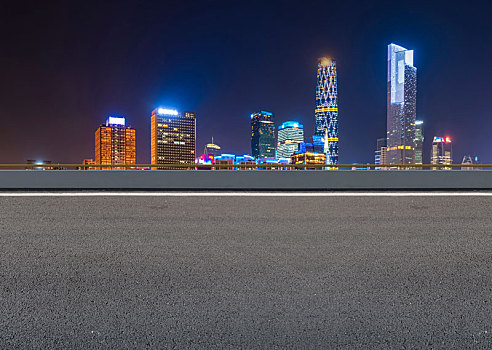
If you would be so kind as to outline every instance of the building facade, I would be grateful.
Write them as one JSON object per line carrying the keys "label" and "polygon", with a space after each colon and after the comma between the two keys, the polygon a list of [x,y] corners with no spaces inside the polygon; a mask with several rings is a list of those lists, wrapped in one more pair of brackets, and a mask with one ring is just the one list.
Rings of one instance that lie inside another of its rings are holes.
{"label": "building facade", "polygon": [[318,60],[316,94],[315,123],[315,131],[314,135],[325,137],[326,141],[325,153],[326,155],[326,164],[338,164],[338,104],[337,81],[337,75],[336,62],[328,57],[324,57]]}
{"label": "building facade", "polygon": [[235,161],[234,163],[237,164],[242,165],[242,167],[237,167],[234,169],[243,170],[256,170],[256,168],[254,167],[250,167],[247,165],[255,165],[256,163],[255,159],[252,156],[248,155],[244,155],[240,156],[236,156]]}
{"label": "building facade", "polygon": [[389,164],[415,164],[415,133],[416,111],[416,92],[417,68],[413,66],[413,50],[408,50],[400,46],[391,43],[388,47],[387,108],[387,156]]}
{"label": "building facade", "polygon": [[[377,147],[375,153],[375,164],[378,165],[383,164],[387,164],[387,138],[380,138],[378,139],[377,140]],[[384,168],[379,167],[375,167],[376,170],[385,170],[388,168],[382,167]]]}
{"label": "building facade", "polygon": [[[123,117],[119,117],[109,116],[105,124],[103,124],[95,131],[95,157],[94,162],[97,164],[119,165],[130,164],[136,164],[136,129],[126,126],[126,119]],[[117,170],[128,169],[124,167],[103,167],[97,169],[115,169]]]}
{"label": "building facade", "polygon": [[[306,152],[296,153],[291,156],[291,164],[295,164],[314,165],[326,164],[326,153]],[[318,170],[322,170],[322,167],[309,167],[303,168],[305,167],[300,167],[295,169]]]}
{"label": "building facade", "polygon": [[255,159],[269,157],[275,158],[275,130],[274,117],[273,113],[265,111],[260,111],[255,113],[251,114],[251,145],[252,155]]}
{"label": "building facade", "polygon": [[[151,164],[195,164],[196,139],[196,124],[195,113],[186,111],[180,113],[176,110],[164,108],[157,108],[152,112],[151,119]],[[193,169],[185,167],[169,167],[169,169]],[[158,169],[165,169],[163,167]]]}
{"label": "building facade", "polygon": [[[83,165],[92,165],[96,164],[94,160],[95,159],[88,158],[83,160]],[[81,170],[95,170],[95,168],[93,167],[82,167]]]}
{"label": "building facade", "polygon": [[[480,164],[478,156],[465,155],[462,160],[462,165],[475,165]],[[474,170],[480,170],[480,168],[474,167],[461,167],[461,170],[467,170],[465,171]]]}
{"label": "building facade", "polygon": [[299,150],[299,144],[304,141],[304,133],[303,126],[301,123],[293,121],[289,121],[282,123],[279,127],[278,131],[277,154],[277,158],[290,158],[292,154]]}
{"label": "building facade", "polygon": [[[439,137],[435,136],[433,140],[431,156],[431,164],[435,164],[444,165],[452,164],[453,160],[452,159],[452,142],[450,137]],[[451,167],[433,167],[432,170],[451,170]]]}
{"label": "building facade", "polygon": [[221,166],[214,169],[219,170],[232,170],[235,168],[233,167],[236,157],[234,154],[222,154],[216,157],[215,156],[214,164]]}
{"label": "building facade", "polygon": [[415,125],[415,164],[423,164],[423,152],[424,132],[424,128],[423,121],[419,120],[416,120]]}
{"label": "building facade", "polygon": [[323,137],[314,135],[311,139],[311,142],[301,142],[299,145],[299,150],[295,153],[303,153],[307,152],[318,153],[324,153],[325,146],[322,138]]}

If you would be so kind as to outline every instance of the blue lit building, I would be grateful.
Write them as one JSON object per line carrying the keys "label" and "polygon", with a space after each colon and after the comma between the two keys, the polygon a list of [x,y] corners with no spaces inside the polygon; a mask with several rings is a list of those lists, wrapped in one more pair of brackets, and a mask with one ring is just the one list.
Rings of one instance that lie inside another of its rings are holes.
{"label": "blue lit building", "polygon": [[[241,156],[236,156],[234,164],[239,165],[252,165],[256,164],[255,158],[249,155],[243,155]],[[240,170],[251,170],[255,168],[250,167],[236,167],[233,169]]]}
{"label": "blue lit building", "polygon": [[279,164],[279,160],[276,159],[272,157],[264,157],[266,158],[261,158],[257,159],[256,164],[260,165],[264,165],[264,167],[258,167],[257,170],[276,170],[277,168],[278,167],[273,167],[270,165],[275,165]]}
{"label": "blue lit building", "polygon": [[290,158],[292,154],[299,150],[299,144],[304,141],[304,135],[303,126],[301,123],[293,121],[289,121],[282,123],[279,127],[278,131],[277,152],[277,158]]}
{"label": "blue lit building", "polygon": [[224,153],[214,158],[215,164],[224,165],[230,165],[230,167],[222,167],[217,169],[237,170],[244,169],[254,169],[249,167],[234,167],[234,165],[256,165],[256,160],[252,156],[248,155],[237,156],[233,154]]}
{"label": "blue lit building", "polygon": [[221,170],[231,170],[233,169],[232,165],[234,164],[236,158],[234,154],[224,154],[224,153],[219,156],[216,156],[214,160],[214,164],[219,165],[231,165],[231,167],[219,167],[216,169]]}
{"label": "blue lit building", "polygon": [[243,162],[251,162],[255,163],[255,158],[249,155],[244,155],[242,156],[236,156],[235,160],[235,164],[243,164]]}
{"label": "blue lit building", "polygon": [[228,161],[232,162],[232,165],[235,160],[236,156],[233,154],[228,154],[224,153],[217,156],[215,157],[215,161]]}
{"label": "blue lit building", "polygon": [[312,138],[312,142],[301,142],[299,145],[299,149],[295,154],[310,152],[313,153],[325,153],[324,150],[324,139],[322,136],[318,136],[314,135]]}
{"label": "blue lit building", "polygon": [[275,158],[275,129],[273,113],[265,111],[261,111],[251,114],[251,145],[252,155],[255,159],[269,157]]}
{"label": "blue lit building", "polygon": [[326,142],[324,153],[326,153],[326,164],[338,164],[338,106],[337,77],[336,62],[328,57],[323,57],[318,62],[317,76],[316,95],[315,122],[315,135],[324,137]]}

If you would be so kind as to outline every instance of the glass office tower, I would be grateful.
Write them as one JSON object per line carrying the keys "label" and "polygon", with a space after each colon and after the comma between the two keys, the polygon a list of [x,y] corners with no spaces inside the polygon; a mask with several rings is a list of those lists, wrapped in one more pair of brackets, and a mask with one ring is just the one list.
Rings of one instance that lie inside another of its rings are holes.
{"label": "glass office tower", "polygon": [[[109,116],[105,124],[103,124],[95,131],[95,164],[108,164],[112,165],[125,164],[136,164],[136,130],[130,127],[126,127],[126,121],[124,117],[119,117]],[[97,168],[100,169],[107,169],[124,170],[124,167],[110,167],[106,168]]]}
{"label": "glass office tower", "polygon": [[419,120],[418,119],[415,123],[415,164],[423,164],[423,144],[424,140],[423,127],[424,129],[423,121]]}
{"label": "glass office tower", "polygon": [[260,111],[255,113],[251,114],[251,143],[252,155],[255,159],[262,158],[275,158],[275,129],[273,113],[265,111]]}
{"label": "glass office tower", "polygon": [[[194,112],[179,112],[176,110],[164,108],[158,108],[152,111],[151,120],[151,160],[152,164],[195,164],[196,135],[196,121]],[[182,168],[171,168],[174,169],[191,169],[184,167]]]}
{"label": "glass office tower", "polygon": [[304,141],[304,137],[303,126],[301,123],[293,121],[287,121],[280,125],[278,131],[277,154],[277,158],[290,158],[295,152],[299,150],[299,144]]}
{"label": "glass office tower", "polygon": [[413,65],[413,50],[408,50],[400,46],[391,43],[388,47],[388,75],[387,98],[387,156],[389,164],[411,164],[415,163],[415,133],[416,111],[416,84],[417,70]]}
{"label": "glass office tower", "polygon": [[314,135],[325,137],[327,146],[325,150],[326,156],[326,164],[338,164],[338,106],[337,83],[337,77],[336,62],[328,57],[324,57],[318,60],[316,95],[315,124],[315,131]]}

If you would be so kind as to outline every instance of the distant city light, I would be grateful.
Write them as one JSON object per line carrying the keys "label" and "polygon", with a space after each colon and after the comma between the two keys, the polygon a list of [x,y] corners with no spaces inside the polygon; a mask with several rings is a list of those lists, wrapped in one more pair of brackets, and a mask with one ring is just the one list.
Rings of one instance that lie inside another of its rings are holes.
{"label": "distant city light", "polygon": [[447,143],[451,143],[452,142],[450,137],[445,137],[445,142]]}
{"label": "distant city light", "polygon": [[178,111],[177,110],[162,108],[158,108],[157,112],[158,112],[159,115],[174,115],[174,116],[178,115]]}
{"label": "distant city light", "polygon": [[125,125],[125,118],[123,117],[114,117],[110,116],[109,118],[108,116],[108,124]]}

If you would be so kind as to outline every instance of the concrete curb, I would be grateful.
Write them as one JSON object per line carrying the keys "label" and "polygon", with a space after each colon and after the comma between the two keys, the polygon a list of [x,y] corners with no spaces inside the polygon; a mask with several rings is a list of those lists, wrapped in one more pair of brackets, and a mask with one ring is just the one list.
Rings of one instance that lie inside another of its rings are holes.
{"label": "concrete curb", "polygon": [[452,189],[456,190],[463,189],[487,190],[492,188],[492,171],[436,171],[424,170],[402,171],[353,171],[349,170],[329,171],[224,171],[165,170],[151,171],[116,170],[112,171],[85,171],[75,170],[49,171],[5,170],[0,172],[0,190],[49,190],[53,189],[66,190],[100,189],[145,190],[359,190],[393,190],[400,189],[413,190],[422,189],[437,190]]}

